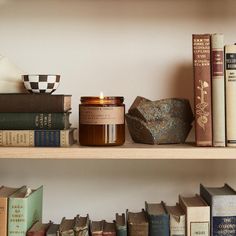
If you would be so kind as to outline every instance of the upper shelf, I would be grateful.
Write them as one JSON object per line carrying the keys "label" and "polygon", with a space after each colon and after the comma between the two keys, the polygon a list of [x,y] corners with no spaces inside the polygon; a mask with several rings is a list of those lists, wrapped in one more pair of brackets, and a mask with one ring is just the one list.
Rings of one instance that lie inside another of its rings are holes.
{"label": "upper shelf", "polygon": [[206,148],[196,147],[190,144],[170,145],[148,145],[140,144],[126,143],[125,145],[118,147],[82,147],[77,145],[67,148],[40,148],[8,147],[4,147],[0,148],[0,159],[134,159],[132,160],[141,159],[208,159],[236,159],[236,148]]}

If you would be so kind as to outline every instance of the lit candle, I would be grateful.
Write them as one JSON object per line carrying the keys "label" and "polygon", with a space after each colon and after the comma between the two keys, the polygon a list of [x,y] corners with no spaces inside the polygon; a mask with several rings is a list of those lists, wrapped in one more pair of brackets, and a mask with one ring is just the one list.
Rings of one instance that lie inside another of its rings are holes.
{"label": "lit candle", "polygon": [[81,103],[79,106],[79,141],[81,145],[94,146],[103,146],[122,145],[125,141],[125,117],[124,119],[125,111],[125,106],[123,103],[124,97],[118,97],[104,96],[102,92],[101,92],[99,97],[81,97]]}

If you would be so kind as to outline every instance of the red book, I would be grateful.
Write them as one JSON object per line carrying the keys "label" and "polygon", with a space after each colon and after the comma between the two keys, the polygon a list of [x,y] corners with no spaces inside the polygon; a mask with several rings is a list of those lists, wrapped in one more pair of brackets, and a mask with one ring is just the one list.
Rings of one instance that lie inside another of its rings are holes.
{"label": "red book", "polygon": [[27,236],[46,236],[46,233],[51,224],[52,223],[44,224],[40,223],[42,222],[37,221],[28,231],[26,235]]}
{"label": "red book", "polygon": [[212,146],[212,115],[211,92],[211,36],[208,34],[200,34],[198,35],[193,35],[192,39],[193,51],[193,57],[194,79],[194,100],[195,122],[195,140],[197,146]]}

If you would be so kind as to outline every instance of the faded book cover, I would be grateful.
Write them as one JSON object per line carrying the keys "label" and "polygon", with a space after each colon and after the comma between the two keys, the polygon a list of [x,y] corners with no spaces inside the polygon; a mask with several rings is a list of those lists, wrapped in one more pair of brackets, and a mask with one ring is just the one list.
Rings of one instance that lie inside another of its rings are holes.
{"label": "faded book cover", "polygon": [[186,197],[182,196],[179,196],[179,201],[180,205],[183,209],[186,215],[186,235],[189,236],[200,236],[198,235],[210,236],[210,208],[207,204],[199,195],[195,195],[195,196]]}
{"label": "faded book cover", "polygon": [[214,34],[211,36],[212,60],[212,111],[213,117],[212,115],[213,123],[213,146],[220,147],[224,147],[225,145],[225,87],[224,64],[224,35],[222,34]]}
{"label": "faded book cover", "polygon": [[236,146],[236,122],[235,124],[236,118],[236,111],[235,107],[236,101],[236,45],[226,45],[225,48],[225,64],[226,94],[226,130],[227,146]]}
{"label": "faded book cover", "polygon": [[195,140],[197,146],[212,146],[212,116],[211,93],[211,52],[210,54],[211,46],[211,36],[208,34],[196,34],[192,36],[193,56],[194,81],[194,99],[195,121]]}
{"label": "faded book cover", "polygon": [[234,189],[233,189],[227,184],[221,187],[209,187],[203,186],[201,183],[200,188],[200,193],[201,195],[204,199],[211,207],[211,235],[214,236],[235,236],[236,234],[236,193]]}
{"label": "faded book cover", "polygon": [[8,198],[15,192],[20,188],[12,188],[4,186],[3,186],[1,187],[0,188],[0,236],[7,236],[7,228],[8,222],[7,224],[8,218]]}

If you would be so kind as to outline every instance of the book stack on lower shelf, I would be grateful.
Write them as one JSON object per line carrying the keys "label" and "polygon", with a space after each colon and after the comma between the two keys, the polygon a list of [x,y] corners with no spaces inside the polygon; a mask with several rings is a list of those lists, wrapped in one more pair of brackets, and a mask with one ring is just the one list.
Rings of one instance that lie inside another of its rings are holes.
{"label": "book stack on lower shelf", "polygon": [[71,105],[71,95],[26,94],[0,94],[0,146],[7,146],[52,147],[67,147],[74,143],[74,129],[71,129],[69,120]]}
{"label": "book stack on lower shelf", "polygon": [[83,236],[87,235],[98,236],[103,236],[107,235],[116,236],[154,236],[158,235],[163,236],[197,236],[202,235],[209,236],[211,235],[226,236],[236,235],[236,191],[226,184],[222,187],[206,187],[200,184],[200,195],[183,196],[179,195],[179,202],[174,206],[168,206],[165,202],[155,203],[149,203],[145,202],[145,208],[138,212],[132,212],[128,210],[120,216],[117,212],[113,222],[107,222],[106,220],[94,221],[89,219],[89,215],[84,216],[78,215],[71,219],[63,217],[59,224],[55,224],[51,221],[48,223],[42,223],[42,200],[43,186],[33,191],[25,186],[17,189],[2,186],[0,189],[0,236],[69,236]]}

